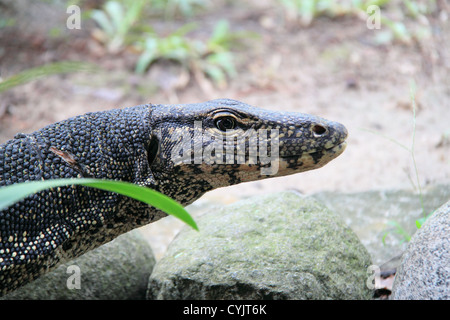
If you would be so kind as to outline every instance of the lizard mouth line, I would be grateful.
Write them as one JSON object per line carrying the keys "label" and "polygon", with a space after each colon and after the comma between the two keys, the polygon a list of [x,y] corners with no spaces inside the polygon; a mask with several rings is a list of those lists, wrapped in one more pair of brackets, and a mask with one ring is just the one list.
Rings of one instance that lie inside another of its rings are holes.
{"label": "lizard mouth line", "polygon": [[293,158],[297,158],[305,154],[312,155],[313,155],[325,152],[328,153],[334,153],[338,154],[342,153],[345,149],[347,145],[347,141],[344,141],[340,143],[329,148],[325,148],[311,152],[305,152],[301,154],[297,154],[284,156],[280,156],[280,158],[285,159]]}
{"label": "lizard mouth line", "polygon": [[[342,149],[342,152],[346,147],[347,143],[346,141],[342,141],[342,142],[336,145],[329,148],[324,148],[322,151],[336,151]],[[317,152],[313,152],[311,153],[316,153],[321,151],[316,151]]]}

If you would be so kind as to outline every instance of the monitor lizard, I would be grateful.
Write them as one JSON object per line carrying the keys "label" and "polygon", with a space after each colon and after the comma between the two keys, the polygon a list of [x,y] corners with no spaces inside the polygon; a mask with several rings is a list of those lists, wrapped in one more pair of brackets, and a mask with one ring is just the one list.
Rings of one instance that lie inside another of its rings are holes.
{"label": "monitor lizard", "polygon": [[[52,179],[89,177],[127,181],[159,191],[186,206],[211,190],[244,182],[292,174],[321,167],[341,154],[346,146],[347,130],[343,125],[311,115],[293,112],[279,112],[261,109],[235,100],[219,99],[202,103],[179,105],[156,105],[150,104],[99,112],[92,112],[49,125],[33,133],[27,134],[21,133],[0,146],[0,187],[27,181]],[[158,220],[167,214],[141,202],[114,193],[81,186],[66,186],[38,192],[0,212],[0,296],[5,294],[35,279],[62,263],[97,247],[132,229]]]}

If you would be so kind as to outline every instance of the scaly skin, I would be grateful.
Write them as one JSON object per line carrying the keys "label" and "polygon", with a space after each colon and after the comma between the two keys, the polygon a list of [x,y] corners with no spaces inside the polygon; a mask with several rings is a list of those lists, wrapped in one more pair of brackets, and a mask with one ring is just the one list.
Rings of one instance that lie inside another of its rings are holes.
{"label": "scaly skin", "polygon": [[[307,114],[268,111],[233,100],[223,99],[203,103],[183,105],[146,105],[86,114],[53,124],[30,134],[19,134],[13,139],[0,146],[0,186],[34,180],[89,177],[127,181],[157,190],[173,198],[184,205],[188,205],[210,190],[243,182],[292,174],[321,167],[342,153],[346,144],[347,130],[340,124]],[[52,269],[58,264],[74,258],[111,240],[123,233],[166,216],[163,212],[140,202],[117,194],[81,186],[68,186],[39,192],[0,212],[0,296],[5,294],[35,279]],[[279,133],[279,157],[276,157],[276,139],[266,145],[269,153],[263,153],[260,146],[241,139],[249,133],[257,133],[258,141],[267,141],[269,136],[260,129],[272,130]],[[270,165],[260,157],[252,158],[248,155],[258,153],[273,156]],[[221,154],[217,146],[228,148],[231,158]],[[188,144],[180,151],[181,141]],[[189,158],[180,158],[181,153]]]}

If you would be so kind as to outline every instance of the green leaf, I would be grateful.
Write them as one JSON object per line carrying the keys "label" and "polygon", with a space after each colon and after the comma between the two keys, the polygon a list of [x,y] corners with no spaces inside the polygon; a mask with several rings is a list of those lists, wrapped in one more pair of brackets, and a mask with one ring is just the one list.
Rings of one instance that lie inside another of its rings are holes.
{"label": "green leaf", "polygon": [[227,36],[229,32],[229,24],[227,20],[220,20],[215,26],[213,32],[212,37],[211,35],[210,41],[215,43],[219,43],[227,39]]}
{"label": "green leaf", "polygon": [[226,78],[224,73],[221,68],[215,65],[211,64],[208,64],[204,66],[204,72],[216,82],[220,82],[218,83],[225,81]]}
{"label": "green leaf", "polygon": [[403,0],[403,3],[408,10],[408,12],[413,18],[417,18],[420,13],[420,10],[418,5],[412,1],[407,0]]}
{"label": "green leaf", "polygon": [[231,53],[229,52],[218,52],[220,53],[211,54],[208,58],[208,62],[212,64],[216,65],[223,69],[230,77],[233,77],[237,75],[237,73],[234,66],[233,57]]}
{"label": "green leaf", "polygon": [[115,31],[120,33],[121,34],[125,33],[124,32],[126,27],[124,23],[125,21],[123,12],[123,8],[121,4],[115,1],[109,1],[104,5],[104,9],[111,19],[113,27],[114,25],[115,27]]}
{"label": "green leaf", "polygon": [[423,217],[416,220],[415,223],[417,228],[420,229],[427,219],[433,215],[434,211],[429,214]]}
{"label": "green leaf", "polygon": [[145,1],[141,0],[137,0],[132,2],[130,9],[126,12],[125,18],[126,24],[129,28],[130,27],[138,20],[140,15],[141,15],[143,7],[144,7]]}
{"label": "green leaf", "polygon": [[415,222],[417,229],[420,229],[423,224],[425,220],[426,219],[422,218],[415,221]]}
{"label": "green leaf", "polygon": [[0,211],[27,197],[28,196],[40,191],[51,188],[72,185],[81,185],[95,188],[117,193],[145,203],[174,216],[178,218],[196,230],[198,230],[196,223],[184,208],[178,203],[172,199],[154,190],[127,182],[110,180],[92,179],[54,179],[56,180],[34,181],[15,184],[0,188]]}
{"label": "green leaf", "polygon": [[148,37],[145,41],[143,45],[143,51],[139,57],[137,63],[136,62],[135,72],[141,74],[145,73],[145,72],[149,66],[153,61],[157,59],[158,44],[156,39],[152,37]]}
{"label": "green leaf", "polygon": [[136,64],[135,71],[136,73],[140,74],[144,74],[149,65],[154,61],[155,57],[155,55],[150,51],[144,51],[140,56]]}
{"label": "green leaf", "polygon": [[190,23],[188,23],[182,26],[171,34],[171,36],[175,36],[182,37],[184,36],[188,33],[198,28],[198,26],[196,23],[192,22]]}
{"label": "green leaf", "polygon": [[100,10],[92,10],[91,15],[91,17],[99,26],[108,36],[108,37],[112,37],[115,33],[115,29],[105,12]]}

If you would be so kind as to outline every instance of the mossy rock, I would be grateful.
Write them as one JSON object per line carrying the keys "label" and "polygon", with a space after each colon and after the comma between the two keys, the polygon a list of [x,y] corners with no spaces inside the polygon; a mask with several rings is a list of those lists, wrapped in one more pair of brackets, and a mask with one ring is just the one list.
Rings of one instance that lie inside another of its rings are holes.
{"label": "mossy rock", "polygon": [[[88,300],[105,299],[109,300],[140,299],[145,298],[148,277],[152,271],[155,261],[151,248],[137,230],[135,230],[120,236],[114,240],[71,261],[61,265],[51,272],[7,295],[2,299],[35,299],[39,300],[70,299]],[[80,277],[79,283],[75,278],[79,273]]]}
{"label": "mossy rock", "polygon": [[312,198],[304,197],[294,192],[284,192],[276,194],[255,197],[226,206],[204,215],[197,219],[200,232],[185,227],[171,244],[166,254],[157,264],[150,278],[147,296],[151,299],[371,299],[372,291],[366,286],[367,268],[371,263],[369,254],[352,231],[341,222],[337,216],[324,206]]}

